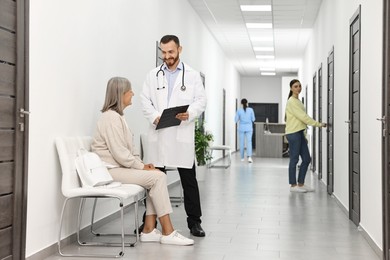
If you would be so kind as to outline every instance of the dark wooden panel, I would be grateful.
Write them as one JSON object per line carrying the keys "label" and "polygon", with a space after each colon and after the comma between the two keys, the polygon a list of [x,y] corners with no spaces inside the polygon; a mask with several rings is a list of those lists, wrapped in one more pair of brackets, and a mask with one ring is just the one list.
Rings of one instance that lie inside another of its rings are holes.
{"label": "dark wooden panel", "polygon": [[333,160],[331,159],[329,159],[328,164],[328,172],[333,173]]}
{"label": "dark wooden panel", "polygon": [[359,193],[360,195],[360,182],[359,177],[360,175],[358,173],[354,172],[353,175],[354,175],[353,186],[353,192]]}
{"label": "dark wooden panel", "polygon": [[359,174],[360,172],[359,154],[354,152],[353,153],[353,163],[352,167],[353,167],[352,169],[354,173]]}
{"label": "dark wooden panel", "polygon": [[359,197],[359,193],[355,193],[354,191],[353,196],[353,207],[354,211],[359,212],[360,210],[360,204]]}
{"label": "dark wooden panel", "polygon": [[4,130],[0,131],[0,161],[9,161],[14,160],[14,150],[15,139],[14,141],[15,135],[14,137],[15,133],[13,130]]}
{"label": "dark wooden panel", "polygon": [[9,97],[0,96],[0,128],[14,128],[15,126],[15,98]]}
{"label": "dark wooden panel", "polygon": [[0,259],[2,259],[11,256],[12,252],[12,228],[10,227],[5,229],[0,230]]}
{"label": "dark wooden panel", "polygon": [[354,113],[360,110],[360,93],[358,91],[353,93],[353,98],[352,96],[353,100],[352,109],[353,113]]}
{"label": "dark wooden panel", "polygon": [[[13,195],[11,194],[8,195],[0,196],[0,209],[4,209],[2,210],[0,210],[0,229],[3,229],[12,225],[13,213]],[[6,209],[8,210],[3,210]]]}
{"label": "dark wooden panel", "polygon": [[358,91],[360,88],[360,71],[356,71],[353,75],[353,91]]}
{"label": "dark wooden panel", "polygon": [[333,156],[333,149],[332,145],[329,145],[328,148],[328,154],[329,160],[332,160]]}
{"label": "dark wooden panel", "polygon": [[360,142],[359,137],[360,139],[360,134],[358,133],[353,133],[353,152],[359,153],[360,151]]}
{"label": "dark wooden panel", "polygon": [[0,61],[5,61],[9,63],[16,64],[16,38],[15,34],[9,32],[4,30],[0,30]]}
{"label": "dark wooden panel", "polygon": [[354,112],[353,115],[352,123],[353,131],[355,132],[359,130],[360,123],[359,120],[360,122],[359,112]]}
{"label": "dark wooden panel", "polygon": [[353,53],[353,72],[355,72],[359,70],[360,66],[360,52],[358,49],[357,51]]}
{"label": "dark wooden panel", "polygon": [[359,49],[360,45],[360,34],[358,31],[353,37],[353,52],[355,52]]}
{"label": "dark wooden panel", "polygon": [[16,71],[15,66],[13,66],[8,64],[0,63],[0,95],[4,95],[15,96],[15,91]]}
{"label": "dark wooden panel", "polygon": [[359,28],[360,26],[359,22],[354,22],[352,26],[352,32],[354,36],[356,33],[358,33]]}
{"label": "dark wooden panel", "polygon": [[1,27],[14,32],[16,31],[16,5],[15,1],[7,0],[3,0],[1,1],[0,2],[0,27]]}
{"label": "dark wooden panel", "polygon": [[14,175],[13,177],[14,167],[14,163],[12,162],[4,162],[0,163],[0,195],[12,193],[13,191]]}

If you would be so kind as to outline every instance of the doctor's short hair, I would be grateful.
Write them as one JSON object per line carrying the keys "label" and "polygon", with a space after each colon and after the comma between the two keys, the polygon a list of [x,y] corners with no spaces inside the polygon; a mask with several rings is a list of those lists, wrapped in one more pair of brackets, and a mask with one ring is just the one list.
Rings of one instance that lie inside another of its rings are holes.
{"label": "doctor's short hair", "polygon": [[107,86],[105,100],[103,107],[101,111],[101,112],[105,112],[111,109],[115,111],[121,115],[123,115],[123,111],[125,107],[123,105],[123,97],[125,93],[132,89],[130,81],[126,78],[120,77],[113,77],[108,81]]}
{"label": "doctor's short hair", "polygon": [[174,41],[176,44],[178,48],[180,45],[180,41],[178,37],[174,35],[166,35],[162,37],[160,41],[160,45],[162,42],[162,44],[166,44],[170,42],[170,41]]}

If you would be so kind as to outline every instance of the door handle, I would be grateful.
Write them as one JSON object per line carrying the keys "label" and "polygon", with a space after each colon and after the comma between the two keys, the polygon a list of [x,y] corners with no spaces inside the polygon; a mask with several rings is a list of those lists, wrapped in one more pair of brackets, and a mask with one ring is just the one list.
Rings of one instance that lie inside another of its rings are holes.
{"label": "door handle", "polygon": [[350,124],[351,122],[352,121],[348,120],[344,122]]}
{"label": "door handle", "polygon": [[22,117],[22,119],[25,115],[29,115],[31,112],[24,110],[24,108],[20,108],[19,113],[20,111],[20,117]]}
{"label": "door handle", "polygon": [[381,117],[383,118],[377,118],[375,119],[384,123],[385,121],[385,116]]}

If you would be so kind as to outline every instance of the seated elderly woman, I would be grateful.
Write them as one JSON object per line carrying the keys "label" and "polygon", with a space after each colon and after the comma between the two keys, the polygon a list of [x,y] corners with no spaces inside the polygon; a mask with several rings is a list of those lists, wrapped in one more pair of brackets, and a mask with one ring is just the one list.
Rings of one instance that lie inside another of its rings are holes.
{"label": "seated elderly woman", "polygon": [[[172,210],[166,183],[166,175],[157,169],[151,164],[147,164],[143,163],[138,155],[135,151],[133,144],[133,135],[128,127],[122,111],[132,104],[132,98],[134,94],[132,91],[130,82],[125,78],[115,77],[108,81],[104,105],[101,111],[102,115],[98,121],[95,135],[91,147],[93,152],[95,152],[108,167],[110,173],[115,181],[131,184],[137,184],[147,189],[146,206],[147,204],[145,224],[140,236],[141,242],[159,242],[163,244],[180,245],[194,245],[194,240],[185,237],[180,234],[174,229],[169,216]],[[162,227],[162,233],[155,228],[155,224],[157,217]]]}

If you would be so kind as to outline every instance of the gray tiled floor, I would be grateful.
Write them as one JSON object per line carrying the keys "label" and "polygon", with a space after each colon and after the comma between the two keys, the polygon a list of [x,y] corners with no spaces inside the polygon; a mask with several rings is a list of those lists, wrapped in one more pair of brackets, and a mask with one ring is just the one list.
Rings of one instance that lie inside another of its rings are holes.
{"label": "gray tiled floor", "polygon": [[[311,173],[307,174],[306,183],[316,188],[316,192],[303,194],[291,194],[287,182],[287,171],[288,159],[270,159],[254,158],[254,163],[240,162],[237,152],[233,157],[233,161],[231,167],[227,169],[217,168],[208,169],[206,179],[200,183],[203,217],[202,225],[208,235],[204,238],[194,238],[196,245],[188,247],[172,246],[153,243],[138,243],[135,248],[126,248],[124,259],[183,259],[187,260],[198,259],[214,260],[259,259],[274,260],[278,259],[299,260],[375,260],[379,259],[358,230],[348,219],[333,199],[327,195],[325,186]],[[186,226],[184,206],[174,207],[174,212],[171,216],[175,228],[180,230],[183,235],[190,236],[189,231]],[[118,248],[93,248],[93,252],[117,252]],[[66,250],[83,250],[74,245],[69,245]],[[60,259],[57,254],[46,259],[48,260]],[[171,192],[178,193],[180,187],[175,187]],[[82,252],[92,252],[88,249]]]}

